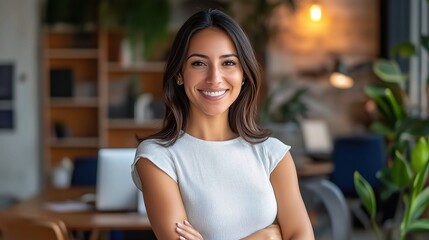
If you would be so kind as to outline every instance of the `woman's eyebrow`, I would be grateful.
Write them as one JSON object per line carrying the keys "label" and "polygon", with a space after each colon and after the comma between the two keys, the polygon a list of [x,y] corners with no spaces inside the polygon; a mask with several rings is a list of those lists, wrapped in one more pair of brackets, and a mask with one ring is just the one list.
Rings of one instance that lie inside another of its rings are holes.
{"label": "woman's eyebrow", "polygon": [[[200,57],[205,59],[209,59],[209,57],[205,55],[201,54],[200,54],[195,53],[190,55],[186,58],[188,59],[192,57]],[[221,55],[220,58],[223,58],[234,57],[238,58],[239,57],[235,54],[224,54],[226,55]]]}
{"label": "woman's eyebrow", "polygon": [[192,57],[199,57],[207,59],[209,59],[209,57],[205,55],[201,54],[200,54],[195,53],[190,55],[186,58],[188,59]]}

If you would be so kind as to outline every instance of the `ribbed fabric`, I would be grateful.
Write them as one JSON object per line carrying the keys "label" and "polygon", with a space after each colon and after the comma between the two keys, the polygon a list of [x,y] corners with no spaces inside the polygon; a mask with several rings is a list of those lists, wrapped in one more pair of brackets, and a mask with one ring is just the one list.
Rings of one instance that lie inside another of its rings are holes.
{"label": "ribbed fabric", "polygon": [[271,173],[290,148],[291,147],[274,138],[270,138],[259,144],[250,144],[240,138],[224,141],[205,141],[191,136],[185,133],[174,145],[167,148],[160,146],[153,140],[145,140],[138,146],[135,160],[132,166],[132,176],[137,187],[141,190],[141,183],[134,164],[141,158],[147,158],[178,183],[188,219],[206,240],[233,239],[241,239],[273,223],[277,213],[277,205],[272,186],[269,179]]}

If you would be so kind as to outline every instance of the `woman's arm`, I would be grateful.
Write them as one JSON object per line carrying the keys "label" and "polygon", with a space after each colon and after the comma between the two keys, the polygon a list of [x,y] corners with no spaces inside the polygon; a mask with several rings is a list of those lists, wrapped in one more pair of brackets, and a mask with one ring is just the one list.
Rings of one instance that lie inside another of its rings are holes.
{"label": "woman's arm", "polygon": [[178,185],[173,179],[147,159],[142,158],[136,163],[136,168],[140,177],[145,205],[152,229],[159,240],[180,239],[176,229],[177,223],[183,223],[187,218]]}
{"label": "woman's arm", "polygon": [[310,240],[315,238],[310,220],[300,193],[297,175],[294,163],[291,154],[288,152],[278,164],[271,174],[270,179],[274,189],[278,207],[278,223],[279,223],[283,239],[304,240]]}

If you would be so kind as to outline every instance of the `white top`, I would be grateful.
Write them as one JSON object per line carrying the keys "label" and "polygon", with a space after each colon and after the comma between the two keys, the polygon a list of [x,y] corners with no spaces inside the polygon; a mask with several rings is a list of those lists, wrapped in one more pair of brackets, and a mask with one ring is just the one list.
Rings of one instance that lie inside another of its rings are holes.
{"label": "white top", "polygon": [[199,231],[206,240],[231,239],[240,239],[270,225],[276,220],[277,210],[277,205],[270,179],[270,174],[290,148],[277,139],[269,138],[264,142],[256,144],[251,144],[240,138],[224,141],[205,141],[185,133],[171,146],[166,148],[160,145],[156,144],[156,140],[145,140],[138,146],[135,160],[132,166],[132,177],[137,187],[141,190],[141,183],[134,164],[141,158],[147,158],[178,183],[189,222]]}

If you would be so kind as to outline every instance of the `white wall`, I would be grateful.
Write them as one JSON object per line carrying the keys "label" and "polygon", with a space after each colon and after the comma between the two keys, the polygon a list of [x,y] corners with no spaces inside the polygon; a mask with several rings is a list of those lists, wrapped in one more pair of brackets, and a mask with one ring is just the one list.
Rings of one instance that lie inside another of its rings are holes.
{"label": "white wall", "polygon": [[12,130],[0,130],[0,194],[10,194],[21,199],[26,198],[38,191],[40,183],[40,171],[39,167],[40,163],[39,132],[40,125],[39,92],[39,68],[38,50],[39,42],[38,38],[39,22],[39,0],[0,0],[0,63],[11,62],[14,64],[14,99],[13,104],[15,111],[15,128]]}

